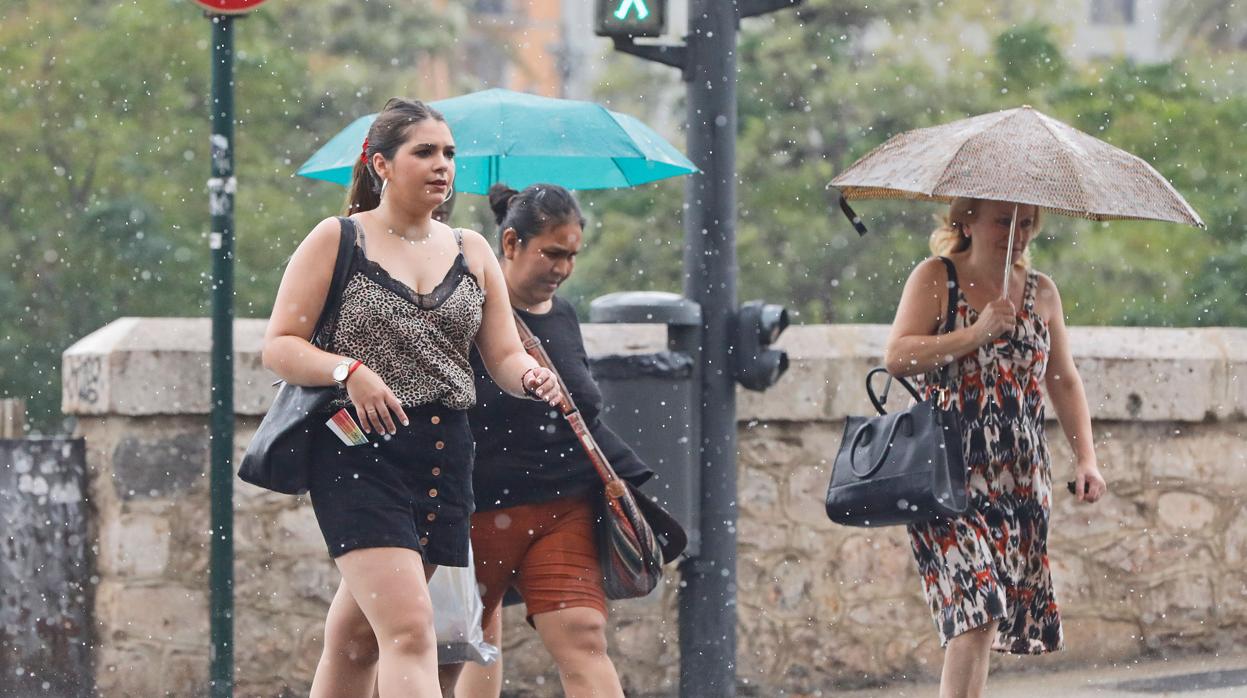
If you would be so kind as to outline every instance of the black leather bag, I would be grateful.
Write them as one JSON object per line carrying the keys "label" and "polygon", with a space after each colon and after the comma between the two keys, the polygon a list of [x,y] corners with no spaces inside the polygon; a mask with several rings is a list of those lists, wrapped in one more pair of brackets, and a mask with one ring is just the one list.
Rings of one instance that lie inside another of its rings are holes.
{"label": "black leather bag", "polygon": [[[256,431],[243,457],[238,473],[239,478],[248,483],[283,494],[302,494],[308,491],[308,474],[311,461],[315,430],[323,429],[329,405],[338,393],[337,386],[299,386],[277,381],[279,388],[269,409]],[[332,283],[311,340],[314,345],[323,348],[327,341],[322,335],[330,319],[336,317],[341,304],[341,297],[350,273],[356,238],[354,225],[349,219],[340,217],[341,235]]]}
{"label": "black leather bag", "polygon": [[[879,416],[847,418],[840,448],[836,456],[825,505],[827,515],[834,522],[849,526],[874,527],[915,523],[962,514],[968,506],[967,472],[963,455],[960,423],[957,411],[941,410],[935,398],[924,400],[907,380],[890,376],[881,401],[874,391],[872,380],[878,374],[888,374],[885,368],[874,368],[866,375],[866,390]],[[906,410],[889,414],[884,406],[892,380],[899,382],[918,403]],[[950,261],[944,260],[949,269],[950,302],[944,332],[951,331],[955,317],[956,295],[956,277]],[[950,371],[947,365],[941,371],[937,393],[949,389]]]}

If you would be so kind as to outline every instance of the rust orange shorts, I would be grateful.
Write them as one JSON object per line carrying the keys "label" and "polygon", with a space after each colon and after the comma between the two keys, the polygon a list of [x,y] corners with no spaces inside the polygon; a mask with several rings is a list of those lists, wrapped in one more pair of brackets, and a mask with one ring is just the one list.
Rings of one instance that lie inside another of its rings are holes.
{"label": "rust orange shorts", "polygon": [[471,535],[477,580],[481,587],[485,619],[500,605],[508,587],[515,586],[525,601],[528,621],[538,614],[569,608],[583,607],[596,609],[606,618],[607,609],[595,538],[596,516],[588,494],[535,504],[523,505],[472,514]]}

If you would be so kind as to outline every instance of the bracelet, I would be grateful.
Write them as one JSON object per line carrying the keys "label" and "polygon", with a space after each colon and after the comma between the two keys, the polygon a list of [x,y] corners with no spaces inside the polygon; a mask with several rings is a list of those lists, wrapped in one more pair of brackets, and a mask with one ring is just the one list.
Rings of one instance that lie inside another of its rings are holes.
{"label": "bracelet", "polygon": [[530,367],[521,375],[521,386],[524,394],[535,400],[539,400],[541,399],[534,390],[529,387],[527,383],[527,377],[529,373],[538,369],[540,367]]}
{"label": "bracelet", "polygon": [[353,363],[349,368],[347,372],[347,377],[343,380],[344,384],[356,370],[363,365],[362,360],[356,359]]}

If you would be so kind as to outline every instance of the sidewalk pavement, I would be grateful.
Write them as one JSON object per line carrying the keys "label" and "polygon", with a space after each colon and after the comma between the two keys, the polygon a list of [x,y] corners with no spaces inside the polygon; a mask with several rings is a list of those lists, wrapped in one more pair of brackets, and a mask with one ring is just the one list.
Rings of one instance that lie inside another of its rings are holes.
{"label": "sidewalk pavement", "polygon": [[[1084,666],[1065,669],[1046,668],[1041,670],[1001,673],[989,679],[985,696],[989,698],[1128,698],[1247,698],[1247,649],[1229,653],[1188,655],[1172,659],[1144,658],[1107,666]],[[874,689],[841,692],[823,693],[823,698],[937,698],[939,685],[932,683],[898,683]]]}

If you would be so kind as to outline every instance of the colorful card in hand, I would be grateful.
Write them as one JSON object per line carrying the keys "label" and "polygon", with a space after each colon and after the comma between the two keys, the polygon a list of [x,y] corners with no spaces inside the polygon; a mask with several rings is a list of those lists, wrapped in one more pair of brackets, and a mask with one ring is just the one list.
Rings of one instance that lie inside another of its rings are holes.
{"label": "colorful card in hand", "polygon": [[341,408],[326,424],[332,432],[340,438],[345,445],[350,446],[363,445],[369,443],[362,430],[346,408]]}

